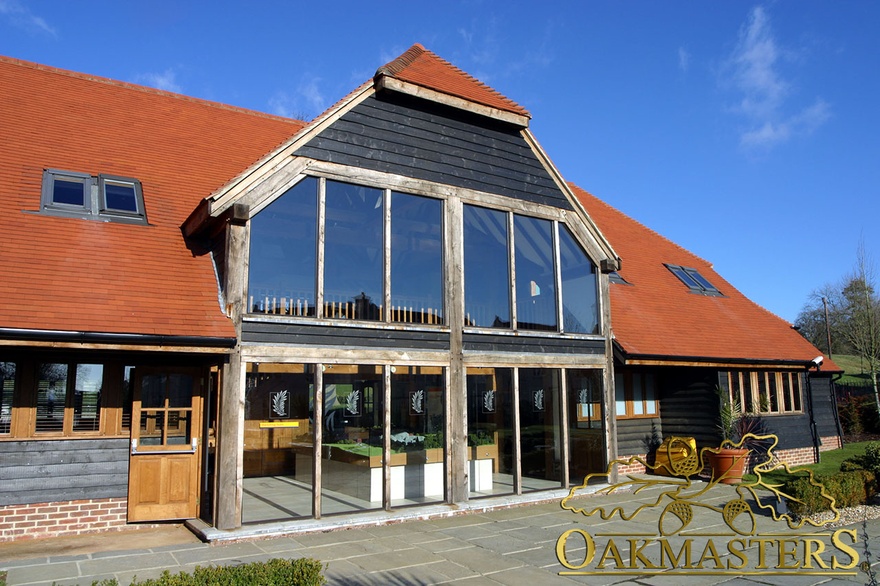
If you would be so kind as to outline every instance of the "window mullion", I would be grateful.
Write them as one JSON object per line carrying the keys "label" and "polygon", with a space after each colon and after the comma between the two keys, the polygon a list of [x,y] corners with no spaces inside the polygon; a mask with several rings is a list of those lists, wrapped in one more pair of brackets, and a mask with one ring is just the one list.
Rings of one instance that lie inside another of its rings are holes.
{"label": "window mullion", "polygon": [[557,331],[561,333],[565,332],[563,317],[564,317],[562,293],[561,258],[559,235],[559,221],[553,221],[552,237],[554,269],[557,322]]}
{"label": "window mullion", "polygon": [[316,296],[315,300],[316,304],[316,318],[321,318],[325,317],[324,297],[324,272],[325,234],[325,213],[326,191],[326,179],[322,177],[318,179],[318,197],[317,216],[318,230],[317,235],[316,290]]}
{"label": "window mullion", "polygon": [[512,213],[507,213],[508,249],[509,285],[510,306],[511,312],[510,318],[511,322],[511,329],[517,330],[518,326],[518,321],[516,285],[515,248],[514,219]]}
{"label": "window mullion", "polygon": [[384,248],[383,303],[383,307],[379,307],[379,321],[390,322],[391,318],[391,231],[391,190],[386,188],[383,192],[384,204]]}

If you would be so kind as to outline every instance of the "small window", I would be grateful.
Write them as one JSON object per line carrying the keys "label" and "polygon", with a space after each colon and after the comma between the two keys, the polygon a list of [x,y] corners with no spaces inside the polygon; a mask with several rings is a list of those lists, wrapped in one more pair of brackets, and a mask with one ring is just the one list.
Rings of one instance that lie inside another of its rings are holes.
{"label": "small window", "polygon": [[101,196],[101,213],[105,212],[138,216],[143,215],[142,202],[142,196],[140,192],[140,183],[135,180],[100,175],[99,180],[99,192]]}
{"label": "small window", "polygon": [[616,414],[618,419],[646,417],[659,417],[659,409],[654,374],[649,372],[644,373],[627,371],[615,372],[615,394]]}
{"label": "small window", "polygon": [[743,412],[762,414],[785,414],[802,412],[801,391],[801,372],[748,371],[732,371],[728,373],[728,378],[731,400],[740,405]]}
{"label": "small window", "polygon": [[91,186],[92,178],[88,175],[79,173],[48,170],[44,174],[43,185],[42,208],[47,209],[52,209],[80,214],[88,212],[90,208]]}
{"label": "small window", "polygon": [[713,296],[722,296],[719,290],[713,285],[695,269],[676,265],[665,264],[665,266],[681,281],[690,288],[692,292]]}
{"label": "small window", "polygon": [[608,272],[609,282],[613,284],[629,285],[633,285],[627,281],[616,271],[613,271],[609,273]]}
{"label": "small window", "polygon": [[106,221],[134,221],[140,223],[146,222],[141,183],[135,179],[105,175],[93,176],[82,173],[49,169],[44,171],[41,202],[41,210],[47,214]]}

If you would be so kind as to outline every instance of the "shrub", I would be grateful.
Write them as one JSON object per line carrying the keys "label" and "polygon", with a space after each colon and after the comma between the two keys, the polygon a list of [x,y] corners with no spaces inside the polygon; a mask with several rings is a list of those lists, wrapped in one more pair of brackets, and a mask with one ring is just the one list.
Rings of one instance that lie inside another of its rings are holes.
{"label": "shrub", "polygon": [[[876,492],[876,482],[874,473],[867,470],[853,470],[825,476],[816,476],[815,481],[823,485],[826,493],[834,499],[836,508],[847,507],[866,503]],[[821,488],[811,485],[806,476],[799,476],[789,480],[784,484],[783,491],[787,494],[800,501],[788,500],[789,510],[798,515],[805,516],[821,511],[830,509],[830,502],[821,495]]]}
{"label": "shrub", "polygon": [[[255,584],[271,586],[319,586],[325,584],[326,580],[322,574],[323,566],[319,561],[308,558],[296,559],[272,559],[266,562],[257,562],[235,566],[220,566],[196,567],[192,574],[181,572],[173,575],[166,569],[158,579],[149,579],[141,581],[133,580],[131,586],[247,586]],[[118,580],[112,579],[92,583],[92,586],[119,586]]]}

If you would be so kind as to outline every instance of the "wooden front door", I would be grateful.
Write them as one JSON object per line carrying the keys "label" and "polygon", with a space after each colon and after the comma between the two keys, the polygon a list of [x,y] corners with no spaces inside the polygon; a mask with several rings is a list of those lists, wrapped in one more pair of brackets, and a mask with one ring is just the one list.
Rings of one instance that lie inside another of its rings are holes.
{"label": "wooden front door", "polygon": [[128,522],[195,518],[198,511],[200,453],[200,438],[203,392],[202,378],[199,370],[183,369],[140,368],[136,373],[133,397],[128,502]]}

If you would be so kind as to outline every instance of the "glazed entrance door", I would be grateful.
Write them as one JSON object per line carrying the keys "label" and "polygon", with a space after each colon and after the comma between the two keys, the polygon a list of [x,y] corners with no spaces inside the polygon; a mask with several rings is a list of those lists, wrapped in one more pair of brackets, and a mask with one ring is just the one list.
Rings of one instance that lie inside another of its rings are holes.
{"label": "glazed entrance door", "polygon": [[128,522],[195,518],[198,510],[201,417],[203,396],[202,381],[196,369],[139,369],[135,377],[132,416],[128,503]]}

